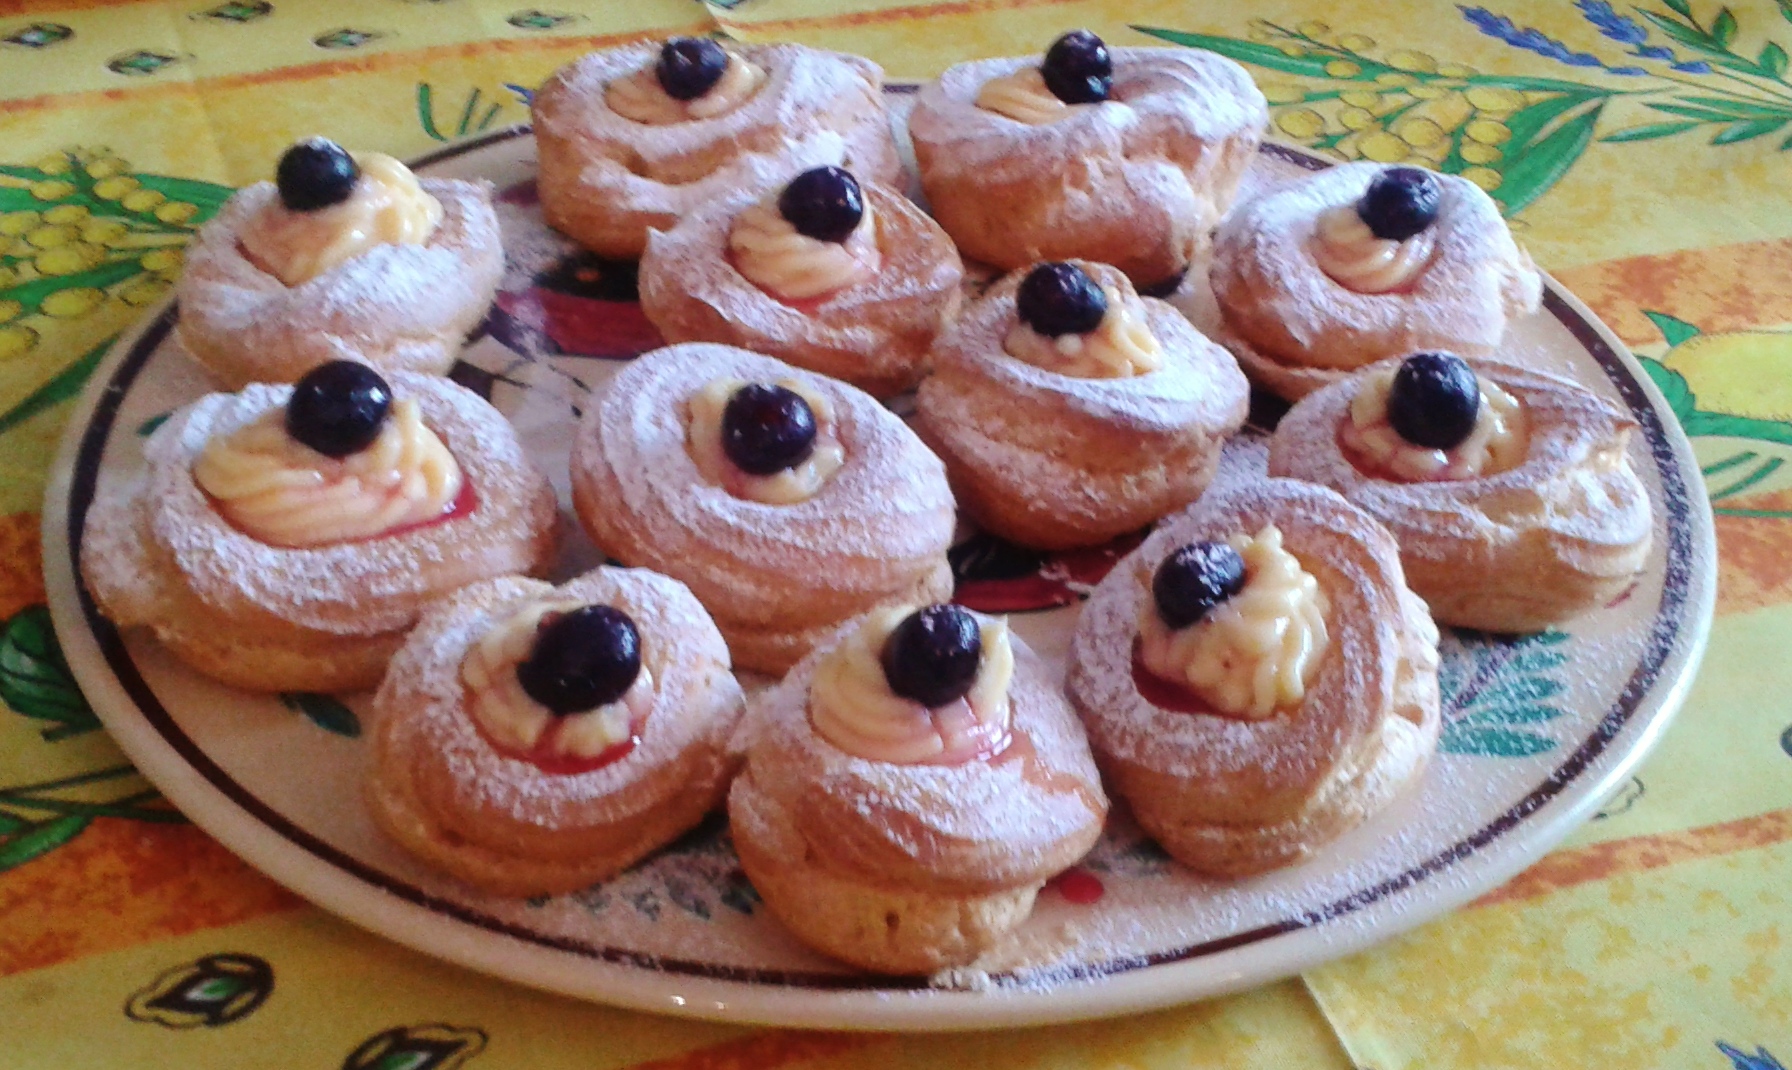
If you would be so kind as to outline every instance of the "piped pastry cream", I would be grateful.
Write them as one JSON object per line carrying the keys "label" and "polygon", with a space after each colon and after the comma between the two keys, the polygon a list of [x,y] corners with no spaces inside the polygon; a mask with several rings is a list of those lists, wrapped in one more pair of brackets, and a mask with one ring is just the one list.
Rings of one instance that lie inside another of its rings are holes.
{"label": "piped pastry cream", "polygon": [[1389,421],[1389,401],[1398,367],[1390,366],[1372,373],[1359,389],[1338,429],[1338,440],[1350,461],[1364,470],[1403,481],[1461,480],[1508,471],[1525,460],[1529,435],[1525,410],[1517,398],[1483,376],[1474,376],[1479,392],[1473,425],[1466,438],[1452,448],[1437,448],[1415,443],[1402,436]]}
{"label": "piped pastry cream", "polygon": [[816,732],[843,751],[866,760],[905,764],[954,764],[989,756],[1006,745],[1010,725],[1009,684],[1015,664],[1005,621],[977,618],[981,636],[981,653],[971,685],[961,696],[934,707],[894,692],[885,669],[885,649],[896,629],[916,612],[912,607],[894,607],[873,612],[815,668],[808,709]]}
{"label": "piped pastry cream", "polygon": [[1148,600],[1140,615],[1140,660],[1147,670],[1161,679],[1185,686],[1221,715],[1256,721],[1299,706],[1329,643],[1326,617],[1330,607],[1316,580],[1284,546],[1281,532],[1272,522],[1253,535],[1235,534],[1226,542],[1244,562],[1244,586],[1193,624],[1174,629],[1164,619],[1158,605]]}
{"label": "piped pastry cream", "polygon": [[770,505],[792,505],[811,499],[843,465],[846,452],[836,433],[835,415],[830,401],[792,378],[779,379],[776,386],[797,395],[808,408],[814,425],[813,445],[806,457],[796,463],[764,475],[747,471],[729,457],[724,445],[725,417],[730,401],[749,383],[736,377],[720,377],[707,383],[689,401],[687,448],[700,474],[710,483],[724,487],[735,497]]}
{"label": "piped pastry cream", "polygon": [[422,189],[412,172],[397,159],[381,153],[354,154],[360,173],[347,200],[312,210],[297,210],[272,200],[260,212],[245,221],[238,237],[243,251],[254,264],[293,288],[379,246],[390,244],[424,244],[443,219],[443,204]]}
{"label": "piped pastry cream", "polygon": [[877,274],[881,261],[870,203],[865,203],[861,220],[843,241],[827,241],[805,235],[779,212],[775,197],[751,205],[737,216],[728,234],[728,254],[737,271],[747,280],[773,296],[788,301],[807,301],[857,284]]}
{"label": "piped pastry cream", "polygon": [[719,77],[707,90],[690,99],[679,99],[668,92],[654,64],[650,62],[633,73],[610,82],[605,91],[605,103],[618,116],[647,125],[666,125],[693,120],[713,119],[733,111],[751,98],[766,80],[766,71],[738,54],[725,51],[727,62]]}
{"label": "piped pastry cream", "polygon": [[1068,116],[1076,106],[1065,103],[1049,90],[1039,67],[1026,67],[1009,74],[991,79],[982,86],[975,100],[975,106],[1029,125],[1043,125],[1056,122]]}
{"label": "piped pastry cream", "polygon": [[1429,228],[1400,241],[1379,237],[1362,217],[1357,204],[1337,206],[1323,213],[1317,220],[1311,246],[1314,258],[1321,270],[1335,282],[1358,293],[1377,294],[1398,291],[1410,286],[1430,263],[1434,250],[1433,233]]}
{"label": "piped pastry cream", "polygon": [[297,548],[323,546],[380,536],[436,519],[452,511],[465,483],[460,466],[441,439],[423,422],[419,405],[410,398],[393,402],[390,415],[369,447],[339,458],[327,456],[297,441],[287,431],[285,410],[273,409],[230,434],[213,440],[194,464],[195,481],[233,526],[268,545]]}
{"label": "piped pastry cream", "polygon": [[532,656],[543,625],[582,607],[582,603],[550,600],[526,604],[470,645],[459,667],[468,713],[494,744],[530,759],[593,759],[632,741],[655,702],[652,671],[644,665],[621,698],[573,714],[557,714],[528,694],[519,678],[518,668]]}
{"label": "piped pastry cream", "polygon": [[1130,377],[1157,371],[1164,363],[1163,351],[1137,298],[1125,298],[1112,287],[1101,287],[1107,308],[1096,328],[1085,333],[1069,332],[1053,336],[1042,333],[1021,317],[1005,335],[1004,349],[1009,355],[1040,368],[1077,378],[1093,379]]}

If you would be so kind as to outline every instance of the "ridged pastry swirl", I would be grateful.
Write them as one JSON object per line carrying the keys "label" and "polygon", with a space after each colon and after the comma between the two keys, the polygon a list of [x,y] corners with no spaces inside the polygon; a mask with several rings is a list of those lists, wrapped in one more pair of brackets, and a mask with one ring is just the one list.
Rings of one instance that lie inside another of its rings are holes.
{"label": "ridged pastry swirl", "polygon": [[1015,296],[1024,272],[1011,274],[966,311],[934,347],[935,374],[922,385],[917,401],[917,429],[946,461],[963,506],[981,525],[1027,545],[1045,547],[1092,545],[1136,529],[1194,500],[1210,482],[1223,440],[1244,422],[1249,388],[1231,357],[1189,325],[1179,312],[1157,300],[1138,297],[1125,277],[1109,266],[1078,262],[1099,284],[1116,290],[1129,306],[1136,303],[1162,349],[1162,367],[1147,374],[1101,379],[1073,378],[1009,356],[1003,345],[1017,318]]}
{"label": "ridged pastry swirl", "polygon": [[[954,764],[897,764],[866,760],[841,751],[814,730],[807,707],[812,677],[831,642],[797,665],[778,685],[754,697],[741,732],[747,763],[730,792],[729,809],[734,836],[750,875],[779,919],[820,949],[874,969],[922,973],[969,961],[1025,917],[1043,880],[1077,861],[1096,841],[1108,804],[1081,732],[1048,669],[1018,637],[1011,637],[1015,667],[1008,689],[1014,741],[995,758]],[[853,924],[862,915],[873,925],[865,930]]]}
{"label": "ridged pastry swirl", "polygon": [[1039,64],[1038,56],[994,59],[955,65],[920,93],[910,123],[920,176],[933,210],[966,257],[1013,270],[1038,260],[1081,258],[1113,263],[1142,285],[1156,284],[1182,270],[1230,202],[1268,121],[1267,104],[1243,68],[1208,51],[1163,48],[1109,48],[1114,68],[1112,94],[1104,104],[1072,106],[1062,119],[1042,124],[1018,121],[976,103],[986,84]]}
{"label": "ridged pastry swirl", "polygon": [[[1294,862],[1381,809],[1427,765],[1439,729],[1437,632],[1422,601],[1407,588],[1393,540],[1372,518],[1329,490],[1292,480],[1270,479],[1208,499],[1162,524],[1098,586],[1076,624],[1067,686],[1108,780],[1129,800],[1143,827],[1180,860],[1203,873],[1243,876]],[[1327,600],[1330,641],[1298,707],[1257,721],[1158,706],[1142,694],[1133,675],[1135,637],[1158,564],[1181,545],[1258,530],[1272,523],[1283,533],[1286,547],[1314,577]]]}
{"label": "ridged pastry swirl", "polygon": [[246,257],[239,238],[250,221],[279,202],[274,183],[263,182],[238,190],[189,247],[177,294],[180,310],[177,331],[186,348],[220,380],[233,389],[252,382],[291,382],[318,365],[339,359],[357,359],[387,373],[405,370],[445,375],[464,342],[465,334],[484,317],[503,269],[503,252],[489,184],[422,178],[420,189],[441,204],[442,218],[422,244],[381,244],[299,285],[290,287]]}
{"label": "ridged pastry swirl", "polygon": [[[717,620],[740,666],[780,672],[845,619],[881,605],[935,601],[950,595],[951,578],[945,555],[954,527],[954,504],[940,463],[897,417],[861,391],[760,355],[720,345],[685,344],[654,351],[632,362],[588,402],[575,442],[572,473],[574,501],[581,520],[598,545],[627,564],[651,567],[686,582]],[[845,462],[813,497],[794,505],[772,505],[742,500],[702,478],[686,447],[686,401],[710,381],[723,377],[770,383],[792,378],[830,401]]]}
{"label": "ridged pastry swirl", "polygon": [[1508,319],[1535,311],[1541,297],[1541,275],[1513,240],[1496,204],[1475,185],[1452,175],[1434,175],[1443,192],[1436,220],[1427,231],[1433,248],[1424,269],[1396,292],[1360,293],[1329,277],[1315,258],[1313,243],[1319,220],[1331,210],[1356,203],[1382,168],[1372,163],[1338,165],[1273,189],[1239,205],[1217,230],[1210,279],[1230,338],[1223,338],[1252,378],[1286,399],[1296,399],[1352,370],[1385,358],[1433,348],[1467,356],[1491,356],[1504,335]]}
{"label": "ridged pastry swirl", "polygon": [[[640,570],[601,568],[559,587],[514,576],[477,583],[434,605],[407,640],[374,699],[376,718],[367,791],[370,810],[379,825],[414,854],[478,887],[502,894],[527,895],[572,891],[615,873],[683,832],[719,803],[737,763],[726,746],[742,711],[742,696],[721,637],[688,590],[673,580]],[[651,676],[650,707],[639,722],[637,746],[618,759],[586,772],[548,773],[530,761],[502,754],[481,734],[466,706],[461,667],[470,648],[525,604],[544,600],[611,605],[627,613],[640,630],[643,674]]]}
{"label": "ridged pastry swirl", "polygon": [[470,511],[387,536],[310,548],[272,547],[239,530],[218,512],[194,478],[193,466],[212,438],[231,433],[286,405],[291,386],[257,384],[237,394],[210,394],[176,413],[145,442],[146,472],[136,483],[102,488],[89,515],[82,555],[83,576],[109,618],[122,626],[145,625],[203,671],[239,686],[271,690],[334,690],[373,686],[399,640],[427,603],[461,586],[490,576],[532,571],[550,559],[557,535],[553,487],[531,464],[506,418],[476,395],[443,378],[395,372],[387,376],[395,395],[416,399],[424,421],[454,454],[474,497]]}
{"label": "ridged pastry swirl", "polygon": [[669,342],[718,342],[750,349],[847,382],[882,398],[912,388],[926,374],[928,348],[959,308],[963,266],[948,236],[926,214],[893,189],[867,183],[863,188],[874,236],[864,239],[874,250],[876,268],[858,281],[802,301],[781,300],[744,276],[725,252],[741,214],[758,209],[756,196],[738,193],[692,212],[676,228],[651,234],[640,272],[641,302],[645,313]]}
{"label": "ridged pastry swirl", "polygon": [[1566,379],[1514,366],[1479,360],[1469,362],[1478,376],[1494,383],[1523,403],[1529,436],[1523,461],[1504,472],[1462,479],[1402,482],[1363,472],[1343,456],[1337,431],[1361,385],[1390,365],[1375,365],[1305,398],[1283,418],[1270,445],[1269,472],[1331,486],[1388,527],[1399,544],[1408,579],[1442,622],[1499,631],[1531,631],[1606,602],[1623,591],[1641,571],[1652,542],[1652,504],[1627,454],[1636,423],[1608,402]]}
{"label": "ridged pastry swirl", "polygon": [[688,212],[741,191],[762,191],[811,166],[846,165],[865,180],[896,181],[901,167],[881,94],[882,70],[864,58],[785,44],[746,47],[738,55],[765,72],[765,80],[745,102],[717,116],[649,126],[615,113],[607,101],[609,85],[655,63],[659,45],[648,41],[592,53],[560,69],[537,91],[532,108],[538,144],[542,208],[549,223],[602,255],[631,259],[641,256],[650,229],[666,230]]}

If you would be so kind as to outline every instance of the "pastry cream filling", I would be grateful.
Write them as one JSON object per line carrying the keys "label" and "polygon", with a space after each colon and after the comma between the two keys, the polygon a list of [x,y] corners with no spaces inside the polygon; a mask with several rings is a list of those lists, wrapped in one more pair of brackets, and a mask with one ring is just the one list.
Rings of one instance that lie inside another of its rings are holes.
{"label": "pastry cream filling", "polygon": [[704,94],[692,100],[679,100],[666,93],[657,76],[655,63],[651,62],[629,75],[611,82],[605,89],[605,102],[612,111],[626,119],[649,125],[665,125],[691,120],[712,119],[734,110],[753,96],[766,79],[766,71],[737,54],[730,52],[728,64],[718,81]]}
{"label": "pastry cream filling", "polygon": [[1244,558],[1247,580],[1242,590],[1193,625],[1172,631],[1148,599],[1140,624],[1140,656],[1146,668],[1159,678],[1185,685],[1218,713],[1245,720],[1260,720],[1300,704],[1329,642],[1326,620],[1329,605],[1317,582],[1283,546],[1280,530],[1270,523],[1254,536],[1236,534],[1227,541]]}
{"label": "pastry cream filling", "polygon": [[1050,91],[1038,67],[1028,67],[1009,75],[993,79],[982,86],[975,102],[976,106],[1028,125],[1043,125],[1057,122],[1070,114],[1075,106],[1063,102]]}
{"label": "pastry cream filling", "polygon": [[1076,378],[1125,378],[1159,370],[1163,362],[1163,351],[1151,330],[1141,304],[1126,301],[1111,287],[1103,287],[1108,309],[1097,328],[1085,334],[1070,333],[1054,337],[1041,334],[1019,319],[1004,338],[1004,349],[1010,356],[1041,368]]}
{"label": "pastry cream filling", "polygon": [[1480,403],[1475,425],[1464,442],[1447,451],[1414,444],[1401,436],[1387,420],[1387,402],[1397,369],[1389,368],[1377,372],[1361,386],[1339,431],[1339,442],[1353,455],[1352,459],[1397,479],[1408,481],[1458,480],[1508,471],[1524,461],[1528,444],[1528,425],[1521,402],[1496,384],[1478,376]]}
{"label": "pastry cream filling", "polygon": [[356,154],[355,158],[362,174],[348,200],[314,211],[292,211],[275,199],[244,224],[239,240],[249,259],[290,287],[299,285],[378,246],[389,244],[422,244],[430,238],[443,217],[442,204],[422,189],[406,165],[383,153]]}
{"label": "pastry cream filling", "polygon": [[766,476],[745,472],[729,459],[722,445],[723,412],[735,392],[749,384],[744,380],[725,377],[709,381],[688,403],[687,447],[694,464],[708,482],[719,485],[736,497],[771,505],[791,505],[810,499],[844,463],[845,451],[836,434],[832,403],[795,380],[785,379],[775,383],[799,395],[809,406],[816,422],[816,437],[811,455],[798,465]]}
{"label": "pastry cream filling", "polygon": [[209,442],[193,468],[195,480],[231,524],[265,544],[302,549],[367,538],[440,517],[451,509],[464,484],[461,469],[441,439],[423,423],[417,402],[408,398],[397,400],[377,438],[366,449],[339,459],[325,456],[294,440],[284,429],[284,409],[275,409],[227,436]]}
{"label": "pastry cream filling", "polygon": [[1365,294],[1380,294],[1400,289],[1415,279],[1428,263],[1433,253],[1433,239],[1430,228],[1404,241],[1394,241],[1377,237],[1352,204],[1335,207],[1319,216],[1312,245],[1315,260],[1324,273],[1346,288]]}
{"label": "pastry cream filling", "polygon": [[777,211],[774,197],[746,208],[735,218],[728,237],[728,249],[736,269],[746,279],[775,297],[795,301],[817,298],[864,281],[876,274],[881,263],[871,205],[866,203],[860,224],[841,242],[824,241],[802,234]]}
{"label": "pastry cream filling", "polygon": [[930,708],[891,692],[880,660],[883,648],[890,634],[915,608],[893,606],[873,613],[817,666],[811,685],[809,711],[815,730],[839,749],[866,760],[903,764],[953,764],[992,754],[1006,742],[1011,718],[1008,689],[1013,670],[1013,654],[1005,621],[979,617],[983,656],[968,694],[943,706]]}
{"label": "pastry cream filling", "polygon": [[581,713],[559,717],[530,697],[517,678],[516,667],[531,656],[537,634],[545,618],[581,608],[580,602],[539,602],[525,605],[471,645],[459,666],[468,712],[491,740],[503,747],[540,756],[567,758],[595,758],[610,748],[630,740],[651,709],[653,698],[653,675],[644,665],[627,692],[618,700]]}

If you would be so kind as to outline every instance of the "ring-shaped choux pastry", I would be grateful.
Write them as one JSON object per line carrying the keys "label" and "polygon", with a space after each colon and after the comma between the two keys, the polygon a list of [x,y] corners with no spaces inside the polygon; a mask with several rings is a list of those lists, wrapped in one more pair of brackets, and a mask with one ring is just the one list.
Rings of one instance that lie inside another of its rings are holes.
{"label": "ring-shaped choux pastry", "polygon": [[1513,240],[1495,202],[1471,182],[1455,176],[1425,172],[1436,185],[1433,222],[1399,243],[1380,239],[1354,218],[1372,184],[1387,172],[1416,170],[1355,163],[1336,166],[1272,189],[1237,206],[1216,232],[1210,282],[1226,328],[1217,338],[1233,350],[1248,376],[1269,390],[1292,401],[1368,363],[1422,349],[1442,349],[1473,358],[1495,353],[1511,319],[1536,311],[1541,297],[1541,274]]}
{"label": "ring-shaped choux pastry", "polygon": [[[1424,772],[1440,731],[1437,632],[1423,602],[1407,588],[1393,540],[1373,519],[1328,489],[1292,480],[1273,479],[1207,499],[1162,524],[1102,581],[1086,606],[1073,638],[1068,688],[1109,786],[1128,801],[1141,826],[1179,860],[1200,873],[1237,878],[1298,862],[1379,811]],[[1232,644],[1217,618],[1167,632],[1169,657],[1217,671],[1216,688],[1200,690],[1160,677],[1143,663],[1166,630],[1157,578],[1166,561],[1198,543],[1271,544],[1283,567],[1304,575],[1309,609],[1316,602],[1322,623],[1295,649],[1301,621],[1290,616],[1272,644],[1255,643],[1249,635],[1286,607],[1285,591],[1253,595],[1255,568],[1240,577],[1245,586],[1207,614],[1248,630]],[[1300,685],[1268,694],[1272,702],[1218,709],[1242,681],[1246,698],[1262,699],[1265,680],[1283,683],[1284,662],[1271,677],[1258,658],[1294,656],[1305,657]]]}
{"label": "ring-shaped choux pastry", "polygon": [[[1284,416],[1270,444],[1270,474],[1305,480],[1333,488],[1385,526],[1398,542],[1407,580],[1440,622],[1498,632],[1534,631],[1609,602],[1624,592],[1642,571],[1652,540],[1652,506],[1627,452],[1636,422],[1581,386],[1557,376],[1490,361],[1468,361],[1476,377],[1496,387],[1518,405],[1516,458],[1504,469],[1444,478],[1415,478],[1390,472],[1343,442],[1360,394],[1391,374],[1398,360],[1374,365],[1306,397]],[[1393,449],[1432,454],[1400,439]]]}
{"label": "ring-shaped choux pastry", "polygon": [[[847,619],[884,605],[934,601],[949,597],[954,582],[946,555],[954,531],[955,509],[943,467],[904,423],[875,399],[851,386],[750,352],[721,345],[692,343],[659,349],[632,362],[589,400],[573,446],[572,489],[577,515],[597,545],[624,564],[650,568],[685,582],[710,612],[729,644],[735,667],[780,674]],[[799,463],[757,479],[719,452],[718,412],[745,384],[797,393],[815,424],[814,450]],[[797,489],[761,501],[751,496],[761,489],[780,491],[788,484]]]}
{"label": "ring-shaped choux pastry", "polygon": [[[514,576],[474,584],[430,608],[395,657],[374,701],[373,761],[367,784],[368,807],[380,827],[412,853],[477,888],[505,895],[547,895],[575,891],[619,872],[688,830],[721,802],[738,762],[728,746],[744,704],[723,639],[683,584],[643,570],[600,568],[559,587]],[[540,644],[541,606],[562,612],[589,604],[624,613],[637,632],[639,670],[617,707],[629,706],[617,743],[585,760],[561,752],[538,758],[516,749],[512,736],[494,743],[493,726],[511,727],[503,718],[518,718],[521,730],[565,737],[608,708],[567,716],[549,712],[516,686],[531,636]],[[520,651],[507,650],[507,631],[521,618]]]}
{"label": "ring-shaped choux pastry", "polygon": [[1268,123],[1267,103],[1242,67],[1218,55],[1196,49],[1112,48],[1111,88],[1101,102],[1062,104],[1041,84],[1015,87],[1044,113],[1020,120],[984,104],[991,83],[1038,81],[1039,57],[982,60],[953,66],[921,91],[909,124],[921,180],[932,210],[965,257],[1011,271],[1039,260],[1085,259],[1116,265],[1143,289],[1172,283],[1187,268],[1230,203]]}
{"label": "ring-shaped choux pastry", "polygon": [[[881,68],[864,58],[788,44],[724,48],[730,69],[756,72],[721,112],[689,107],[728,89],[729,74],[698,101],[678,102],[655,83],[656,64],[664,46],[649,41],[590,54],[558,70],[538,91],[531,106],[539,155],[539,196],[548,223],[600,255],[624,259],[641,257],[650,229],[666,230],[691,211],[740,191],[784,179],[803,168],[827,164],[850,167],[874,182],[896,182],[901,166],[883,99]],[[661,122],[655,108],[672,109]],[[633,119],[630,114],[648,115],[656,121]]]}
{"label": "ring-shaped choux pastry", "polygon": [[916,429],[945,462],[960,504],[979,525],[1013,542],[1048,549],[1095,545],[1140,528],[1195,501],[1213,478],[1225,440],[1242,425],[1248,410],[1248,384],[1229,354],[1195,330],[1175,309],[1160,300],[1139,297],[1123,273],[1106,265],[1072,260],[1068,263],[1113,296],[1099,325],[1081,336],[1080,357],[1097,350],[1130,351],[1135,330],[1143,328],[1157,366],[1128,368],[1129,375],[1084,368],[1073,376],[1016,356],[1009,349],[1015,345],[1052,364],[1046,339],[1021,339],[1017,294],[1030,272],[1014,272],[971,305],[933,347],[934,374],[923,383],[917,398]]}
{"label": "ring-shaped choux pastry", "polygon": [[[172,415],[145,443],[146,472],[128,482],[102,486],[87,517],[81,551],[82,576],[103,613],[119,626],[148,626],[165,646],[193,668],[232,686],[258,691],[348,691],[373,687],[426,604],[478,579],[545,568],[556,546],[557,511],[552,487],[530,462],[506,418],[477,395],[443,378],[394,372],[389,378],[397,407],[410,404],[426,435],[449,455],[458,477],[451,501],[428,506],[434,517],[398,521],[394,531],[324,539],[313,545],[275,545],[237,526],[258,515],[284,531],[302,531],[313,517],[326,522],[337,507],[289,509],[275,500],[286,477],[255,468],[256,456],[247,454],[249,469],[213,486],[235,486],[270,507],[231,519],[195,474],[217,444],[278,419],[294,391],[291,386],[255,384],[236,394],[210,394]],[[360,477],[351,473],[322,489],[326,495]],[[379,495],[409,494],[382,484]]]}

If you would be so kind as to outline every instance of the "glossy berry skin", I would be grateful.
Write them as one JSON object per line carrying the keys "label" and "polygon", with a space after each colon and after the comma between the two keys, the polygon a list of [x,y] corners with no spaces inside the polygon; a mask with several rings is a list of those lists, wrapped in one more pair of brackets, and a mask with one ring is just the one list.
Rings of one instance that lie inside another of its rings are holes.
{"label": "glossy berry skin", "polygon": [[851,174],[839,167],[825,166],[804,172],[791,181],[780,194],[778,201],[779,214],[801,234],[820,241],[842,242],[858,227],[864,216],[864,201],[861,186]]}
{"label": "glossy berry skin", "polygon": [[1086,30],[1077,30],[1063,35],[1052,44],[1046,53],[1040,69],[1047,88],[1060,100],[1067,104],[1092,104],[1106,101],[1111,93],[1113,68],[1110,56],[1104,42],[1096,35]]}
{"label": "glossy berry skin", "polygon": [[354,361],[339,360],[320,365],[298,381],[286,406],[285,427],[291,438],[327,457],[340,458],[365,450],[378,436],[392,405],[391,387],[372,367]]}
{"label": "glossy berry skin", "polygon": [[723,411],[721,430],[723,451],[739,469],[754,475],[770,475],[802,463],[813,453],[817,430],[813,410],[801,396],[780,385],[750,384],[735,391]]}
{"label": "glossy berry skin", "polygon": [[1017,311],[1020,319],[1039,333],[1050,337],[1086,333],[1097,328],[1107,312],[1107,299],[1102,290],[1086,272],[1070,263],[1048,262],[1034,267],[1022,282],[1017,292]]}
{"label": "glossy berry skin", "polygon": [[563,716],[585,712],[620,699],[636,681],[641,668],[640,635],[630,616],[608,605],[587,605],[550,619],[538,629],[531,655],[516,667],[518,681],[527,695],[556,715]]}
{"label": "glossy berry skin", "polygon": [[1180,629],[1196,623],[1214,608],[1239,592],[1246,582],[1245,564],[1238,552],[1225,542],[1207,541],[1182,546],[1160,564],[1153,580],[1152,591],[1155,606],[1161,619],[1172,629]]}
{"label": "glossy berry skin", "polygon": [[982,650],[980,625],[969,611],[952,604],[936,604],[922,608],[904,619],[890,634],[883,649],[881,658],[886,680],[893,693],[929,707],[941,707],[966,695],[977,676]]}
{"label": "glossy berry skin", "polygon": [[1460,445],[1472,432],[1479,414],[1480,392],[1476,375],[1461,358],[1449,353],[1418,353],[1406,358],[1396,373],[1387,400],[1388,422],[1400,436],[1413,444],[1433,449],[1448,450]]}
{"label": "glossy berry skin", "polygon": [[1358,215],[1378,238],[1393,241],[1405,241],[1430,227],[1437,219],[1441,198],[1441,187],[1432,172],[1413,167],[1394,167],[1381,171],[1371,183],[1357,206]]}
{"label": "glossy berry skin", "polygon": [[314,211],[344,202],[350,197],[360,176],[360,170],[352,156],[337,143],[321,138],[312,138],[295,144],[282,155],[276,169],[276,185],[284,207],[294,211]]}
{"label": "glossy berry skin", "polygon": [[662,46],[655,70],[657,80],[668,95],[680,101],[689,101],[703,96],[720,80],[729,63],[728,54],[714,41],[708,38],[676,37],[670,39]]}

